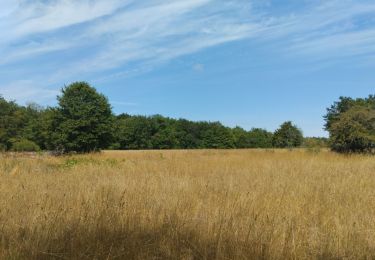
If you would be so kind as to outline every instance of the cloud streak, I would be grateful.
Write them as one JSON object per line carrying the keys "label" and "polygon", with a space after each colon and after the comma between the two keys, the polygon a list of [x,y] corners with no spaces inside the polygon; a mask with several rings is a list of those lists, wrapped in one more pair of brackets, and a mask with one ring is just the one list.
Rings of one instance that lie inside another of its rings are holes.
{"label": "cloud streak", "polygon": [[0,92],[3,97],[9,100],[15,100],[20,103],[25,104],[37,100],[44,103],[46,102],[48,103],[51,99],[55,99],[59,92],[57,90],[40,87],[36,87],[33,81],[25,80],[16,80],[9,84],[0,86]]}
{"label": "cloud streak", "polygon": [[113,0],[105,0],[107,1],[95,0],[91,1],[87,0],[76,1],[72,0],[59,0],[55,1],[18,1],[18,4],[13,5],[13,10],[9,11],[6,15],[2,17],[1,22],[6,25],[12,26],[12,30],[9,30],[7,36],[8,40],[12,40],[21,38],[30,35],[49,32],[77,24],[91,21],[103,16],[111,14],[118,8],[124,6],[127,1]]}
{"label": "cloud streak", "polygon": [[[241,40],[266,42],[278,45],[279,52],[319,60],[361,56],[373,54],[375,49],[375,5],[372,1],[336,0],[328,0],[318,4],[311,4],[304,6],[298,10],[278,11],[271,0],[268,5],[256,5],[257,1],[239,0],[154,0],[146,1],[124,0],[18,0],[0,0],[0,30],[4,33],[0,42],[0,69],[7,71],[10,67],[17,68],[31,87],[33,79],[32,74],[45,75],[45,85],[54,85],[83,77],[89,78],[94,81],[113,76],[127,75],[135,71],[146,71],[162,63],[215,46],[225,43]],[[0,83],[12,87],[12,79]],[[45,66],[34,66],[39,63]],[[13,81],[20,83],[18,78]]]}

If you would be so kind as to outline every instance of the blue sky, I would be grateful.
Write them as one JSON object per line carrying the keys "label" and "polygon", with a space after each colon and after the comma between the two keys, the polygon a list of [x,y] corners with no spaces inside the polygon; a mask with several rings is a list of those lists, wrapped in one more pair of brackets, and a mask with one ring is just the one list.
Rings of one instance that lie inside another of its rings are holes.
{"label": "blue sky", "polygon": [[291,120],[299,126],[307,136],[327,136],[323,129],[325,109],[341,96],[360,97],[375,93],[375,0],[154,0],[0,0],[0,95],[23,104],[32,101],[45,105],[54,105],[60,88],[74,81],[87,81],[108,97],[116,113],[125,113],[146,115],[159,114],[172,117],[199,120],[219,121],[229,126],[241,126],[245,128],[260,127],[273,131],[284,121]]}

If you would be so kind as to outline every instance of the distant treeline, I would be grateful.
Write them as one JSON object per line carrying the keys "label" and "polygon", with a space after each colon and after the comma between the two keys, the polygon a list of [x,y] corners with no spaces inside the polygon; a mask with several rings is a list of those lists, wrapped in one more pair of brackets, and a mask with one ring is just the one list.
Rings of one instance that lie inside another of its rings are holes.
{"label": "distant treeline", "polygon": [[126,114],[114,115],[106,97],[99,93],[85,82],[76,82],[62,89],[62,94],[58,98],[58,106],[46,108],[33,104],[22,106],[0,97],[0,150],[28,151],[47,150],[66,152],[88,152],[103,149],[205,149],[257,148],[290,147],[308,146],[313,147],[325,147],[328,141],[324,138],[303,138],[302,132],[290,122],[283,123],[278,130],[273,133],[263,129],[257,128],[247,131],[240,127],[230,128],[223,125],[219,122],[195,122],[184,119],[171,119],[160,115],[148,116],[134,116]]}
{"label": "distant treeline", "polygon": [[115,143],[113,144],[113,148],[118,149],[184,149],[215,148],[219,149],[238,148],[272,148],[273,134],[263,129],[254,129],[247,131],[239,127],[233,128],[225,127],[219,122],[195,122],[183,119],[176,120],[158,115],[148,117],[144,116],[132,116],[123,114],[116,117]]}

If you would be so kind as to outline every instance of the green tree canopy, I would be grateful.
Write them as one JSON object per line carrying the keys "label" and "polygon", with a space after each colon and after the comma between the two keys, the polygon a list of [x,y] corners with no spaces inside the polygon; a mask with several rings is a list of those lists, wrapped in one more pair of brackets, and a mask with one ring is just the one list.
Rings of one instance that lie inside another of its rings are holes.
{"label": "green tree canopy", "polygon": [[55,113],[53,123],[55,129],[52,140],[52,146],[57,150],[64,152],[89,152],[99,150],[108,147],[112,141],[112,135],[113,117],[111,108],[106,97],[98,92],[86,82],[76,82],[62,89],[62,95],[58,97],[58,106]]}
{"label": "green tree canopy", "polygon": [[201,143],[201,147],[199,148],[220,149],[225,149],[234,148],[233,136],[231,131],[232,130],[224,126],[219,122],[199,122],[200,133]]}
{"label": "green tree canopy", "polygon": [[326,121],[325,128],[328,131],[330,131],[332,124],[340,119],[340,115],[355,106],[367,107],[375,109],[375,95],[370,95],[366,98],[359,98],[355,99],[348,97],[340,97],[338,101],[334,103],[331,107],[327,109],[327,113],[324,117],[325,121]]}
{"label": "green tree canopy", "polygon": [[263,129],[259,128],[254,128],[249,131],[247,131],[240,127],[237,127],[232,129],[232,133],[234,138],[234,146],[237,148],[268,148],[272,147],[272,142],[273,134]]}
{"label": "green tree canopy", "polygon": [[370,97],[354,99],[346,97],[340,97],[339,101],[335,102],[331,107],[327,109],[327,113],[324,118],[326,122],[325,128],[330,134],[330,145],[332,150],[343,153],[365,153],[374,152],[375,146],[375,96],[373,95],[368,96]]}
{"label": "green tree canopy", "polygon": [[273,134],[264,129],[258,128],[254,128],[249,131],[247,135],[248,135],[249,148],[270,148],[274,145],[272,144],[273,140]]}
{"label": "green tree canopy", "polygon": [[336,121],[330,126],[331,148],[335,151],[345,153],[369,153],[374,152],[375,146],[375,110],[368,107],[358,106],[353,106],[348,110],[340,114]]}
{"label": "green tree canopy", "polygon": [[15,102],[11,101],[9,102],[0,96],[0,150],[9,150],[13,144],[11,140],[19,137],[25,124],[25,116],[24,112],[21,107],[16,104]]}
{"label": "green tree canopy", "polygon": [[322,137],[305,137],[304,139],[303,146],[307,148],[327,148],[328,146],[328,138]]}
{"label": "green tree canopy", "polygon": [[[174,119],[159,115],[149,116],[142,116],[123,114],[116,116],[112,114],[111,108],[106,97],[99,93],[86,82],[76,82],[63,88],[61,94],[58,98],[58,106],[44,108],[34,104],[23,106],[18,105],[14,102],[9,102],[0,97],[0,150],[8,150],[12,149],[17,151],[28,150],[49,150],[59,152],[74,152],[84,153],[108,148],[115,149],[209,149],[254,148],[287,147],[300,146],[302,133],[288,121],[274,134],[259,128],[254,128],[248,131],[240,127],[230,128],[225,126],[219,122],[200,121],[196,122],[183,119]],[[337,107],[333,107],[329,118],[337,118],[337,114],[345,107],[340,103]],[[354,101],[350,99],[344,99],[349,104]]]}
{"label": "green tree canopy", "polygon": [[234,140],[234,146],[237,148],[249,148],[250,145],[249,142],[248,132],[242,128],[237,126],[238,127],[236,127],[232,129],[232,133]]}
{"label": "green tree canopy", "polygon": [[303,135],[301,131],[297,126],[293,125],[291,121],[290,121],[283,123],[278,130],[276,130],[273,136],[273,146],[279,148],[289,148],[298,147],[302,145],[303,141]]}

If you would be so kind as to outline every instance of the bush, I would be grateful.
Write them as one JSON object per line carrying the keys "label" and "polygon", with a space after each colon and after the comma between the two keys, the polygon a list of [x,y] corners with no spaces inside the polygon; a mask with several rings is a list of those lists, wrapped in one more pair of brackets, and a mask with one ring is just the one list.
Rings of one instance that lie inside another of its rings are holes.
{"label": "bush", "polygon": [[325,115],[326,125],[326,129],[330,134],[330,146],[333,151],[344,153],[374,153],[375,149],[375,96],[370,96],[367,98],[354,99],[341,97],[339,101],[329,108],[326,117]]}
{"label": "bush", "polygon": [[25,139],[19,139],[21,140],[17,140],[12,143],[12,147],[11,150],[17,152],[35,152],[40,151],[40,147],[35,143],[29,140]]}
{"label": "bush", "polygon": [[329,144],[328,141],[328,139],[323,137],[306,137],[305,139],[304,137],[303,147],[308,148],[327,148]]}
{"label": "bush", "polygon": [[0,142],[0,152],[4,152],[8,149],[7,148],[5,144],[1,144]]}
{"label": "bush", "polygon": [[301,146],[303,142],[303,135],[301,130],[296,126],[292,124],[293,123],[289,121],[284,123],[283,123],[278,130],[276,130],[273,136],[273,146],[277,148],[293,148]]}
{"label": "bush", "polygon": [[362,107],[356,106],[341,114],[338,120],[333,123],[330,129],[331,141],[331,148],[335,151],[343,153],[374,153],[375,147],[375,110]]}

